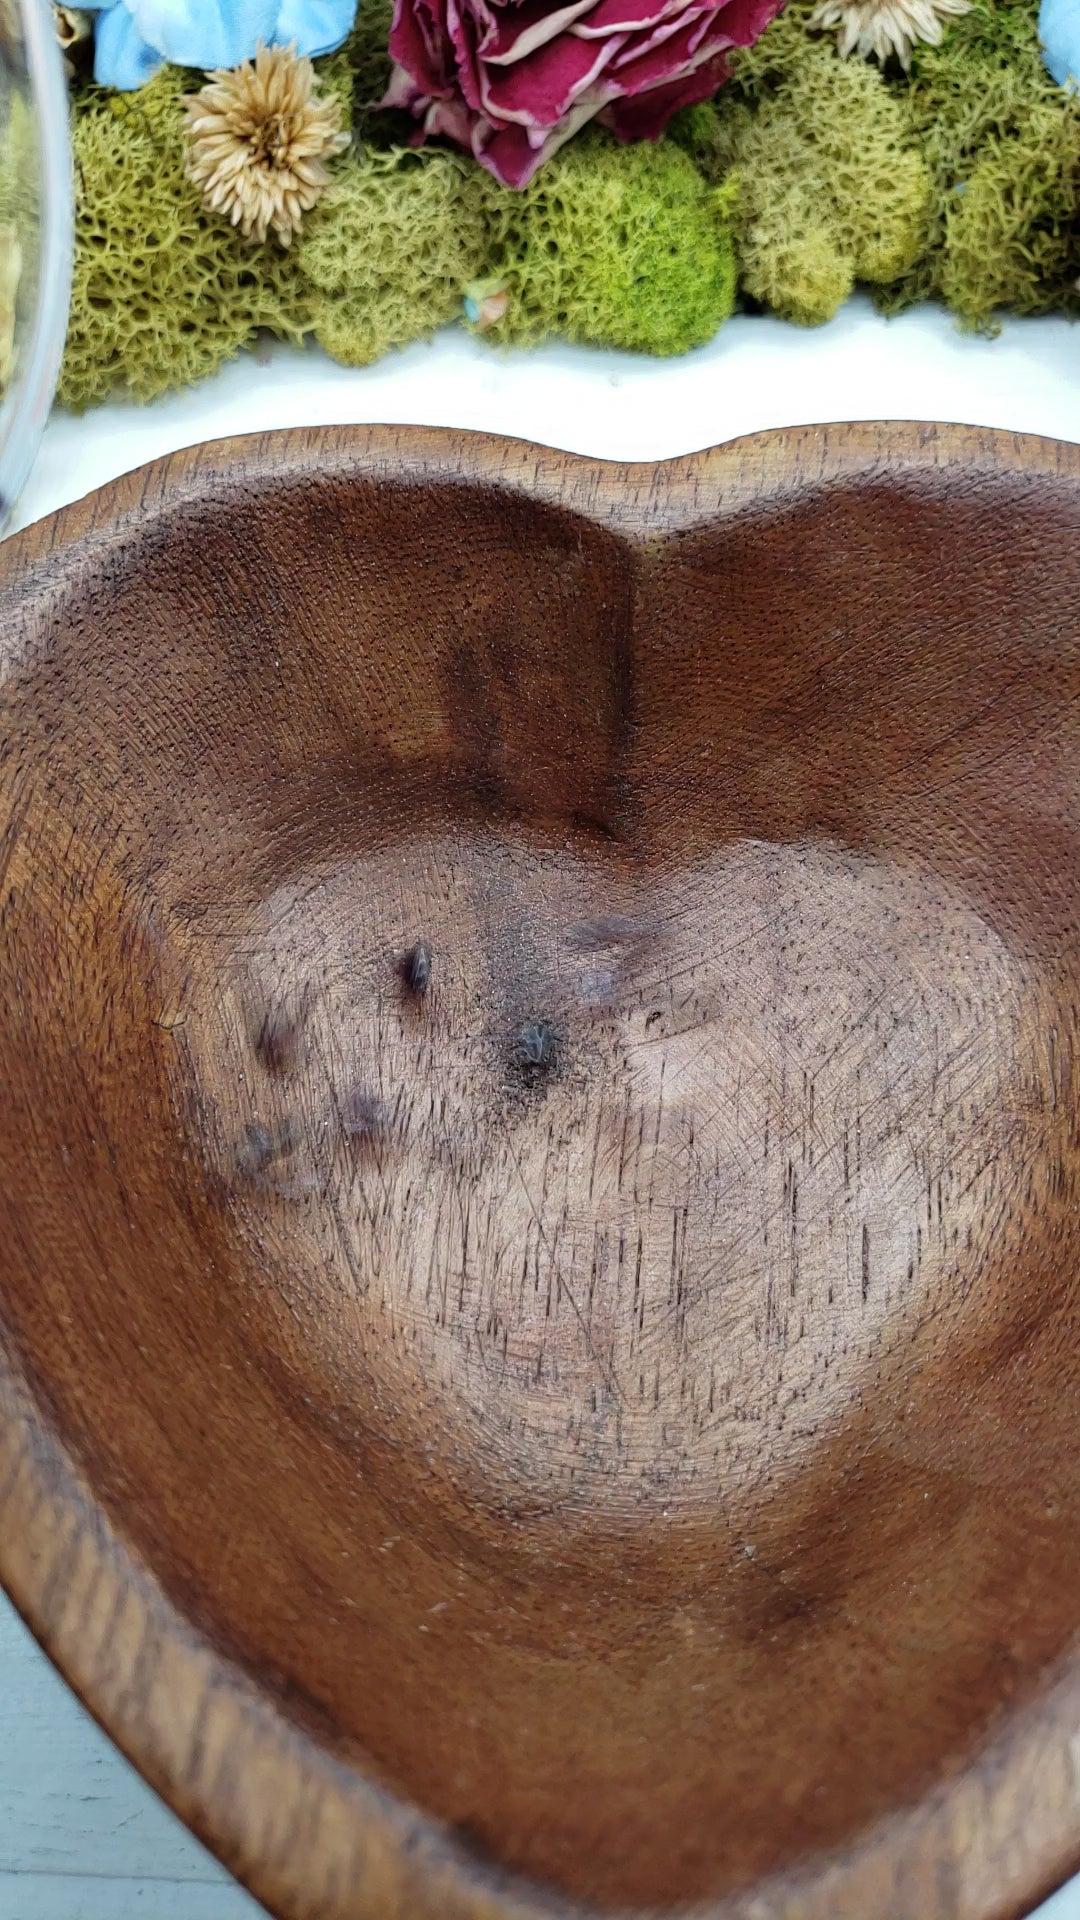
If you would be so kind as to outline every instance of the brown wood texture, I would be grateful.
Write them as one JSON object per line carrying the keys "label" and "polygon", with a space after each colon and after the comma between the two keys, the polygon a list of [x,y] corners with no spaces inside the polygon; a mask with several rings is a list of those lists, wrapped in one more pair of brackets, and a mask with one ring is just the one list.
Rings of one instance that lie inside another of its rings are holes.
{"label": "brown wood texture", "polygon": [[605,466],[478,437],[388,429],[294,433],[192,451],[147,469],[5,545],[0,560],[0,1574],[51,1655],[147,1776],[274,1911],[290,1920],[506,1920],[681,1909],[732,1920],[990,1920],[1031,1905],[1080,1855],[1080,1136],[1080,452],[954,428],[857,427],[771,435],[660,468]]}

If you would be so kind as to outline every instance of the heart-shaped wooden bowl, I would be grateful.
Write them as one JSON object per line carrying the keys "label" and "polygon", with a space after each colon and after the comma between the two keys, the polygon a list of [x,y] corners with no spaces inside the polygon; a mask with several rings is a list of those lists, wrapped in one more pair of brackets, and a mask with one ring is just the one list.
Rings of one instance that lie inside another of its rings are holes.
{"label": "heart-shaped wooden bowl", "polygon": [[1054,445],[949,429],[865,427],[772,435],[661,468],[603,466],[482,438],[385,430],[288,434],[185,454],[123,481],[5,547],[0,695],[0,1572],[47,1649],[147,1777],[277,1913],[291,1920],[506,1920],[675,1910],[736,1920],[988,1920],[1034,1902],[1080,1853],[1080,1068],[1080,453]]}

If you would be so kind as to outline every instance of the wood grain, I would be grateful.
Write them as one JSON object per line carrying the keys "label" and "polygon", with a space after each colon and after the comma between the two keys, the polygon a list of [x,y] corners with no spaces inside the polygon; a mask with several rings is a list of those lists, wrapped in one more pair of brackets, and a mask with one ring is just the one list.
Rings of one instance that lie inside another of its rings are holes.
{"label": "wood grain", "polygon": [[118,483],[4,548],[1,805],[0,1575],[50,1653],[151,1781],[274,1911],[293,1920],[478,1920],[678,1909],[730,1920],[987,1920],[1028,1906],[1080,1856],[1077,994],[1080,893],[1080,453],[1051,443],[922,426],[770,435],[663,468],[606,467],[481,438],[383,429],[279,435],[183,454]]}

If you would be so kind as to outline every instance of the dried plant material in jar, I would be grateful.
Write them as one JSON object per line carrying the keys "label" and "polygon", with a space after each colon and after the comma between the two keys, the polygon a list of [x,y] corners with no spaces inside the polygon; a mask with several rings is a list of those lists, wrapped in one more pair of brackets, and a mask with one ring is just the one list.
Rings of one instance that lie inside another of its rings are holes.
{"label": "dried plant material in jar", "polygon": [[299,231],[303,215],[317,203],[331,179],[325,162],[348,147],[349,135],[341,130],[341,103],[318,94],[312,62],[287,48],[259,45],[254,59],[234,69],[216,71],[198,94],[185,96],[187,171],[209,210],[224,215],[247,238],[262,244],[271,230],[285,247]]}
{"label": "dried plant material in jar", "polygon": [[0,392],[7,388],[13,372],[15,361],[15,334],[17,298],[22,266],[22,255],[16,226],[10,222],[2,222],[0,226]]}
{"label": "dried plant material in jar", "polygon": [[89,45],[93,35],[93,18],[91,13],[83,8],[62,4],[60,0],[54,0],[53,15],[56,38],[64,56],[65,69],[69,79],[74,77],[76,70],[75,56],[78,49]]}
{"label": "dried plant material in jar", "polygon": [[61,4],[59,0],[54,0],[53,13],[57,40],[63,51],[68,52],[92,36],[93,24],[91,13],[82,8]]}

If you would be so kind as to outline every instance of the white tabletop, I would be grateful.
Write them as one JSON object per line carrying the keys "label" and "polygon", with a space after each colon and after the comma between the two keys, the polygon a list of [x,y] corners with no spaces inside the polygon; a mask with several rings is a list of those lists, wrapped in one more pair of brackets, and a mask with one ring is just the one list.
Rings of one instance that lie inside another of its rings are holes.
{"label": "white tabletop", "polygon": [[[149,459],[199,441],[274,427],[355,422],[418,423],[496,431],[599,457],[658,460],[765,428],[851,419],[943,420],[1049,435],[1080,443],[1080,334],[1061,318],[1009,322],[994,342],[961,335],[947,314],[924,308],[885,324],[865,301],[854,301],[828,326],[807,334],[770,319],[734,319],[711,345],[672,363],[554,345],[528,354],[499,354],[455,329],[360,372],[341,369],[316,352],[300,354],[276,346],[265,360],[245,358],[196,390],[140,408],[115,403],[81,417],[54,416],[15,520],[21,526]],[[0,1595],[0,1920],[255,1920],[259,1910],[164,1808],[81,1710]],[[1039,1910],[1038,1920],[1080,1920],[1080,1876]]]}
{"label": "white tabletop", "polygon": [[340,368],[316,350],[303,354],[275,345],[266,365],[247,355],[195,390],[168,396],[148,407],[112,404],[78,418],[57,414],[51,423],[14,525],[24,524],[132,467],[181,446],[226,435],[299,425],[373,422],[442,425],[498,432],[598,457],[653,460],[697,450],[744,434],[778,426],[861,419],[944,420],[1080,440],[1080,330],[1063,318],[1010,321],[995,341],[962,334],[946,311],[923,307],[886,323],[861,299],[850,302],[830,325],[808,332],[769,318],[734,318],[708,346],[670,362],[554,344],[531,352],[500,353],[459,329],[448,329],[429,345],[415,345],[363,371]]}

